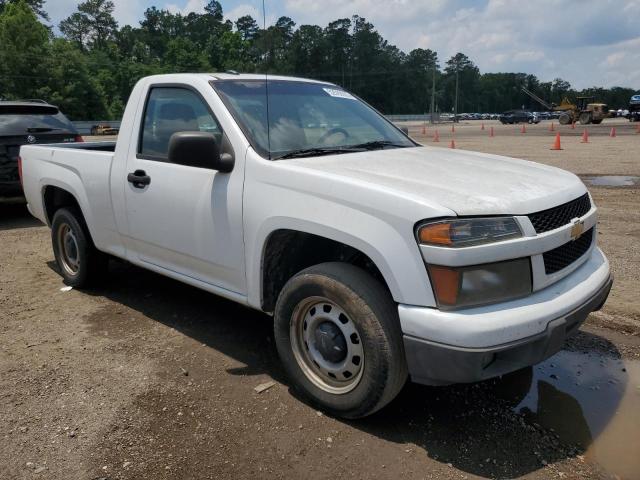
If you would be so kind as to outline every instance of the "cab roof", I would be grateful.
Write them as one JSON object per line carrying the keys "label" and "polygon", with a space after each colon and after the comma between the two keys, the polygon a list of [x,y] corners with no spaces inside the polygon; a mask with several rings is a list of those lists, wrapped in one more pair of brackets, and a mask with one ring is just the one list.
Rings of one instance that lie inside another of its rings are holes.
{"label": "cab roof", "polygon": [[189,73],[167,74],[154,75],[153,78],[156,79],[161,80],[165,77],[170,77],[174,78],[179,77],[204,79],[208,81],[235,80],[264,80],[266,76],[269,80],[290,81],[313,83],[329,85],[335,85],[329,82],[305,78],[288,76],[265,74],[251,74],[241,73],[225,72],[223,73]]}

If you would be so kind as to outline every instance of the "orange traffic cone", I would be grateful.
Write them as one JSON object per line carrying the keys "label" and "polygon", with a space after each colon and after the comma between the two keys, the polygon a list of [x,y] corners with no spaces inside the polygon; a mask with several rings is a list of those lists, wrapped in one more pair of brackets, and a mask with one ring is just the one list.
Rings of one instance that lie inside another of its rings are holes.
{"label": "orange traffic cone", "polygon": [[575,129],[575,122],[572,122],[571,125],[571,129]]}
{"label": "orange traffic cone", "polygon": [[494,126],[490,127],[490,132],[489,137],[494,137],[494,127],[492,127]]}
{"label": "orange traffic cone", "polygon": [[525,134],[526,132],[526,128],[524,123],[521,127],[520,132],[521,134]]}
{"label": "orange traffic cone", "polygon": [[610,137],[614,138],[615,136],[616,138],[616,132],[615,127],[612,127],[612,128],[610,132]]}
{"label": "orange traffic cone", "polygon": [[453,138],[450,143],[450,144],[449,148],[453,149],[457,148],[455,146],[455,141]]}
{"label": "orange traffic cone", "polygon": [[481,125],[481,130],[484,131],[485,130],[485,126],[483,122]]}
{"label": "orange traffic cone", "polygon": [[438,131],[436,128],[435,133],[433,139],[434,142],[439,142],[439,136]]}
{"label": "orange traffic cone", "polygon": [[455,131],[455,124],[452,124],[451,131],[453,134]]}
{"label": "orange traffic cone", "polygon": [[552,121],[549,127],[549,131],[553,132],[554,130],[555,132],[554,124]]}
{"label": "orange traffic cone", "polygon": [[551,150],[562,150],[561,146],[560,135],[561,134],[557,133],[555,139],[555,141],[552,147],[551,146]]}
{"label": "orange traffic cone", "polygon": [[589,143],[589,138],[587,129],[585,128],[582,136],[581,143]]}

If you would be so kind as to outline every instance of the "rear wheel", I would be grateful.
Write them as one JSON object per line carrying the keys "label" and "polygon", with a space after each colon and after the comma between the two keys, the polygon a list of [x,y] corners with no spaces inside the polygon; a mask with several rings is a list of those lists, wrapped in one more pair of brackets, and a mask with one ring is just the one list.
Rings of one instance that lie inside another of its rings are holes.
{"label": "rear wheel", "polygon": [[364,417],[380,409],[395,397],[406,381],[407,371],[396,304],[381,284],[365,271],[349,264],[337,263],[324,263],[302,271],[287,282],[277,301],[274,325],[276,344],[284,366],[295,387],[315,404],[332,414],[348,418]]}
{"label": "rear wheel", "polygon": [[56,211],[53,217],[51,230],[53,251],[57,264],[66,284],[78,288],[82,288],[94,283],[106,273],[108,262],[107,256],[96,249],[90,236],[82,215],[76,207],[65,207]]}

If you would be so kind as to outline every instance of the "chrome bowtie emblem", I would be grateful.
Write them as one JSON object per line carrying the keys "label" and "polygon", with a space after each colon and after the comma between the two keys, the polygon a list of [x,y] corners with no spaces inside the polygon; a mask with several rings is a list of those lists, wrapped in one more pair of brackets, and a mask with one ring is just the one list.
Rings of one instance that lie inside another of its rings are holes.
{"label": "chrome bowtie emblem", "polygon": [[36,141],[36,137],[32,135],[28,135],[27,138],[27,142],[31,144],[35,143]]}
{"label": "chrome bowtie emblem", "polygon": [[576,240],[581,236],[584,231],[584,221],[576,220],[573,225],[571,229],[570,236],[571,234],[571,239],[575,241]]}

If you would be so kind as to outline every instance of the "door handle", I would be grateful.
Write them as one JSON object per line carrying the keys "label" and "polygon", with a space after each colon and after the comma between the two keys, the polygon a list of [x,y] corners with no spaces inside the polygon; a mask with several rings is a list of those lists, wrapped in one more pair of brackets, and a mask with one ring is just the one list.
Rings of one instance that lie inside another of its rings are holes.
{"label": "door handle", "polygon": [[137,170],[132,173],[129,173],[127,177],[128,182],[132,184],[133,187],[142,189],[143,188],[151,183],[151,179],[144,170]]}

